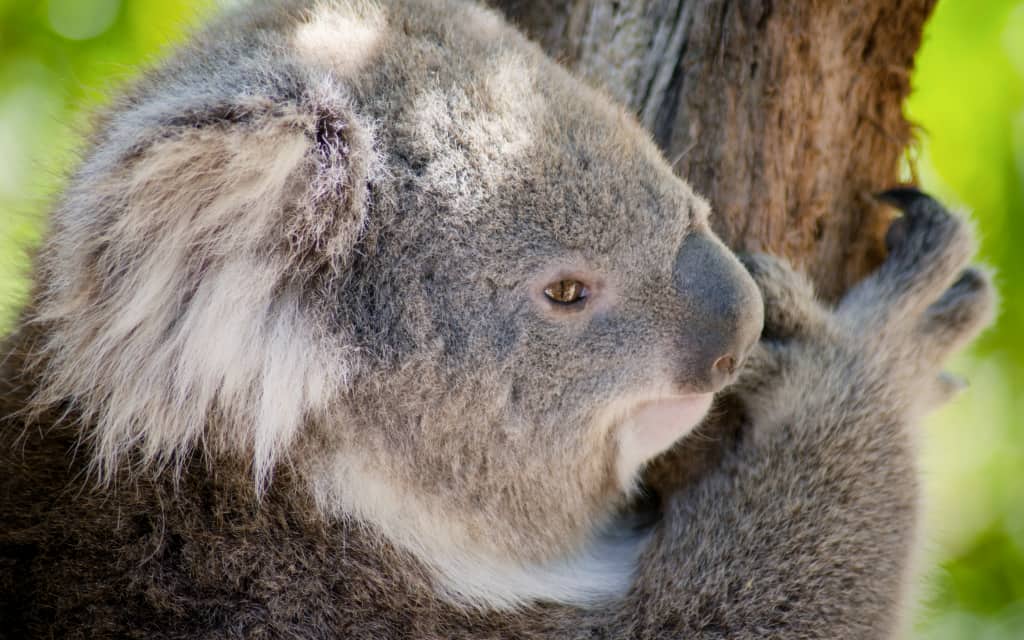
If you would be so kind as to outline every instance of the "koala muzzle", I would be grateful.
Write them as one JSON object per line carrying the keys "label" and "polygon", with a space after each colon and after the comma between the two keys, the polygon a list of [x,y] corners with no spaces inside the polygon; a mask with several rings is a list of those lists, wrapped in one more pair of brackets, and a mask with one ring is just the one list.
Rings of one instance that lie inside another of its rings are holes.
{"label": "koala muzzle", "polygon": [[692,234],[683,242],[675,263],[675,283],[682,307],[682,320],[678,336],[677,383],[682,390],[689,392],[716,392],[732,382],[763,329],[763,302],[755,283],[731,251],[711,233],[705,231]]}

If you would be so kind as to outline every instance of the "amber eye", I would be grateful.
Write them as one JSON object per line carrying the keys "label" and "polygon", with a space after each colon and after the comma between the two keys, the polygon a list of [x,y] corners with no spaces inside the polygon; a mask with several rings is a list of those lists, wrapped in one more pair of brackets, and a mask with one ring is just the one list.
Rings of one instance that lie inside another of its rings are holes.
{"label": "amber eye", "polygon": [[565,279],[550,284],[544,291],[547,298],[558,304],[569,305],[581,302],[589,295],[586,286],[579,280]]}

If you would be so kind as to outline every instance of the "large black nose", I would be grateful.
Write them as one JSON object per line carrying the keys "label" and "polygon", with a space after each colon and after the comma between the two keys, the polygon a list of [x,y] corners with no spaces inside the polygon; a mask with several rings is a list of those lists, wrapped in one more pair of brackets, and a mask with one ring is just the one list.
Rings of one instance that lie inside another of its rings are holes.
{"label": "large black nose", "polygon": [[754,281],[729,249],[711,233],[705,231],[691,234],[681,246],[675,265],[675,283],[683,311],[678,336],[678,384],[685,390],[696,392],[717,391],[733,381],[740,367],[761,333],[763,321],[763,302]]}

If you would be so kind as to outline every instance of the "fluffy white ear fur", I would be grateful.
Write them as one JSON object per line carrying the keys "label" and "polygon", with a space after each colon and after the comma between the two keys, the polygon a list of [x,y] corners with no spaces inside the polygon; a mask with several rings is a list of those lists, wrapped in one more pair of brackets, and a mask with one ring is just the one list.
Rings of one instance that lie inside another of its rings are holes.
{"label": "fluffy white ear fur", "polygon": [[51,327],[39,353],[45,382],[36,403],[42,409],[70,401],[92,427],[88,432],[98,474],[107,481],[125,460],[160,467],[179,465],[197,444],[251,451],[258,488],[265,487],[277,456],[286,451],[305,420],[323,410],[356,364],[345,340],[318,332],[304,287],[311,272],[343,268],[364,226],[368,175],[374,169],[372,131],[350,115],[338,113],[339,96],[310,96],[311,107],[253,98],[217,110],[231,118],[197,114],[195,122],[145,131],[153,140],[124,151],[97,148],[56,213],[48,253],[42,256],[41,268],[49,271],[35,307],[36,320]]}

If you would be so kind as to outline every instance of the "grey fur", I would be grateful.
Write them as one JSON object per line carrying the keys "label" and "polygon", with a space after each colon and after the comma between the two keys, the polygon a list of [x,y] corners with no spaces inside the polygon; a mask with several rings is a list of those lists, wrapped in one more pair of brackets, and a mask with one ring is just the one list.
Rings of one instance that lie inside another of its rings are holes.
{"label": "grey fur", "polygon": [[[822,307],[801,277],[768,256],[747,259],[752,278],[707,227],[708,206],[677,178],[630,115],[556,66],[491,11],[452,0],[410,0],[377,4],[292,0],[231,11],[131,90],[109,111],[58,207],[36,265],[36,292],[6,347],[0,397],[4,439],[0,493],[0,605],[14,634],[35,637],[639,637],[882,637],[897,629],[915,529],[916,486],[909,422],[951,391],[940,362],[988,323],[993,293],[986,275],[965,265],[974,251],[966,226],[925,196],[910,198],[887,263],[833,309]],[[667,497],[661,519],[649,530],[621,516],[643,458],[621,462],[635,417],[662,397],[715,392],[729,379],[714,363],[743,361],[763,324],[756,280],[764,298],[765,332],[732,394],[747,415],[743,436],[718,467],[687,490]],[[544,300],[543,285],[566,276],[587,281],[593,295],[572,312]]]}

